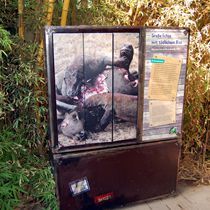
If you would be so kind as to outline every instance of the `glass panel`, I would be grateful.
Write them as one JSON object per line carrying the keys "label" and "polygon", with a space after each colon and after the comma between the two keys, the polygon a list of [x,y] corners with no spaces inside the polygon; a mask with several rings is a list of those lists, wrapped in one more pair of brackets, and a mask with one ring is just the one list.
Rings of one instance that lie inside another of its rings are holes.
{"label": "glass panel", "polygon": [[60,147],[64,147],[105,143],[132,139],[136,139],[137,115],[138,81],[139,51],[139,33],[54,33],[53,38],[54,64],[56,96],[57,123],[58,131],[58,142]]}
{"label": "glass panel", "polygon": [[[84,100],[84,106],[85,114],[84,119],[85,129],[87,136],[86,144],[112,142],[112,94],[108,92],[110,92],[110,88],[112,85],[112,33],[88,33],[84,35],[84,66],[85,84],[81,87]],[[109,80],[109,84],[108,86],[107,80]]]}
{"label": "glass panel", "polygon": [[143,123],[142,141],[149,141],[167,139],[172,139],[180,137],[182,125],[183,112],[184,92],[186,72],[187,62],[187,58],[189,35],[185,29],[152,29],[147,28],[145,36],[145,66],[144,89]]}
{"label": "glass panel", "polygon": [[114,93],[113,97],[114,113],[113,136],[113,141],[127,140],[136,138],[137,130],[137,111],[138,89],[138,76],[139,68],[138,70],[139,52],[139,33],[114,33],[114,78],[113,87]]}
{"label": "glass panel", "polygon": [[84,137],[84,128],[82,118],[83,108],[78,107],[80,103],[82,103],[81,99],[79,96],[78,89],[75,87],[79,86],[77,79],[77,75],[79,71],[83,71],[82,61],[83,59],[83,38],[81,33],[70,34],[68,33],[60,34],[62,33],[57,33],[53,35],[54,53],[54,66],[55,72],[56,94],[57,121],[58,131],[58,142],[61,147],[76,145],[85,144]]}

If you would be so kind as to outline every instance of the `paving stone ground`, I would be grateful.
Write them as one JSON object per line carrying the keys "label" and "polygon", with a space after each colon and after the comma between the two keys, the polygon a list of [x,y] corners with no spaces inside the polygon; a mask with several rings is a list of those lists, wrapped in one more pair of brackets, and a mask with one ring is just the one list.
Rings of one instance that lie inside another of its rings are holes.
{"label": "paving stone ground", "polygon": [[203,185],[197,186],[192,186],[184,184],[180,184],[182,185],[178,185],[177,192],[178,193],[174,196],[168,197],[155,200],[142,203],[134,203],[123,207],[112,209],[115,210],[210,210],[210,185],[208,186]]}

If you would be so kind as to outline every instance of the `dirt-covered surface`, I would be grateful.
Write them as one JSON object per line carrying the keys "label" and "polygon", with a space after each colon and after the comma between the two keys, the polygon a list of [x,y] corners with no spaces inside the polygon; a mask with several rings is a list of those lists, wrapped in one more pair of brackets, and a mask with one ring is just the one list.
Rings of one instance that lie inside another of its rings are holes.
{"label": "dirt-covered surface", "polygon": [[[72,35],[64,34],[55,34],[53,38],[54,42],[54,55],[55,73],[61,74],[65,71],[66,67],[70,65],[77,56],[87,55],[97,59],[101,57],[108,56],[111,60],[112,56],[112,53],[114,53],[114,59],[119,58],[119,54],[120,50],[124,44],[132,44],[134,51],[134,56],[130,66],[130,71],[133,72],[138,71],[139,41],[139,33],[114,33],[114,42],[112,42],[112,33],[102,34],[96,33],[94,34],[84,34],[84,43],[83,40],[82,34],[76,34]],[[117,141],[131,139],[136,138],[136,125],[128,122],[122,123],[115,123],[113,126],[113,136],[112,133],[112,126],[111,124],[103,131],[96,133],[90,133],[88,139],[81,141],[74,139],[68,137],[61,134],[60,133],[58,137],[60,146],[68,146],[97,143],[111,142],[113,137],[113,141]]]}
{"label": "dirt-covered surface", "polygon": [[87,139],[85,140],[80,140],[75,137],[74,139],[63,135],[64,134],[59,134],[58,137],[59,141],[59,145],[60,147],[64,147],[78,145],[90,144],[101,143],[112,142],[112,138],[114,142],[119,141],[132,139],[136,138],[136,126],[132,124],[134,123],[125,122],[123,123],[118,123],[113,125],[113,136],[112,133],[112,124],[109,125],[105,130],[106,131],[101,131],[97,133],[89,133],[89,135]]}

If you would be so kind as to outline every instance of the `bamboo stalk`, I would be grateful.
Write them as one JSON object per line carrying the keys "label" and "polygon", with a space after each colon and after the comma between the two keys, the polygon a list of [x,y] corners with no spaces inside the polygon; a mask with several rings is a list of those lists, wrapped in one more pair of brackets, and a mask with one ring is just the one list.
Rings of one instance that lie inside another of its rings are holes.
{"label": "bamboo stalk", "polygon": [[[51,25],[52,21],[55,0],[47,0],[43,3],[46,3],[48,7],[47,12],[46,21],[46,25]],[[38,67],[42,67],[43,65],[43,56],[44,42],[42,37],[41,39],[41,43],[40,41],[39,49],[37,57],[37,65]],[[37,124],[40,125],[41,121],[40,116],[37,110],[36,114]],[[35,87],[35,88],[37,92],[42,89],[43,90],[41,87]],[[43,76],[43,73],[40,73],[40,76]],[[37,106],[39,106],[39,104],[37,101]],[[40,94],[39,92],[37,96],[41,95]]]}
{"label": "bamboo stalk", "polygon": [[[54,8],[54,6],[55,0],[48,0],[48,8],[46,20],[46,25],[51,25],[52,21],[53,14]],[[41,41],[41,42],[39,46],[39,50],[37,59],[38,63],[38,66],[41,66],[42,64],[43,53],[44,43],[42,38]]]}
{"label": "bamboo stalk", "polygon": [[138,1],[135,13],[132,21],[132,25],[137,25],[136,23],[137,21],[136,22],[138,14],[140,12],[141,8],[141,3],[142,2]]}
{"label": "bamboo stalk", "polygon": [[21,39],[24,39],[24,27],[23,14],[24,4],[24,0],[18,0],[18,33]]}
{"label": "bamboo stalk", "polygon": [[69,10],[70,0],[64,0],[62,11],[61,21],[60,25],[62,26],[66,26],[68,13]]}
{"label": "bamboo stalk", "polygon": [[51,25],[52,24],[52,20],[53,16],[54,6],[55,0],[48,0],[48,9],[46,21],[46,25]]}

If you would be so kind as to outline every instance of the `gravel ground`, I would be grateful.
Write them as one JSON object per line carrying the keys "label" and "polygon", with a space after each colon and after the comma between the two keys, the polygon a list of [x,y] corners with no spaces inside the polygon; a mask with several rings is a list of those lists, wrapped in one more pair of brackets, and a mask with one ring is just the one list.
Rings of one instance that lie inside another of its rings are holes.
{"label": "gravel ground", "polygon": [[[63,147],[78,145],[91,144],[100,143],[111,142],[112,140],[112,128],[111,123],[105,130],[97,133],[91,133],[87,140],[82,141],[78,141],[80,140],[70,138],[61,134],[58,135],[59,143],[60,146]],[[127,122],[123,122],[125,123],[120,123],[114,124],[113,129],[113,141],[116,141],[127,140],[136,138],[136,126],[131,123]]]}

